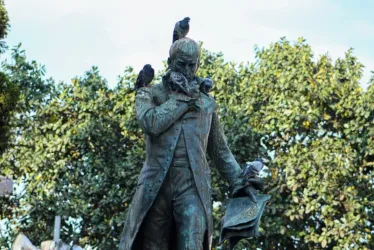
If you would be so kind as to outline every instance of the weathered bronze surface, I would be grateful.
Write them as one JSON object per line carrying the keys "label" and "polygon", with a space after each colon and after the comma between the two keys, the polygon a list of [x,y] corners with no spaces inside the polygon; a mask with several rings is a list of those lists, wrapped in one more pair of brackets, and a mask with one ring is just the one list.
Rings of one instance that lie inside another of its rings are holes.
{"label": "weathered bronze surface", "polygon": [[209,250],[212,246],[212,235],[213,231],[211,189],[211,175],[207,160],[207,154],[220,172],[234,189],[242,176],[242,171],[228,147],[217,114],[218,105],[208,93],[213,83],[209,78],[200,78],[195,75],[199,65],[200,51],[199,45],[191,39],[183,37],[175,41],[170,48],[168,61],[169,69],[163,77],[162,82],[151,87],[142,87],[137,90],[135,109],[137,119],[145,135],[146,145],[146,157],[143,168],[140,173],[137,187],[125,221],[119,249],[123,250],[138,249],[146,249]]}

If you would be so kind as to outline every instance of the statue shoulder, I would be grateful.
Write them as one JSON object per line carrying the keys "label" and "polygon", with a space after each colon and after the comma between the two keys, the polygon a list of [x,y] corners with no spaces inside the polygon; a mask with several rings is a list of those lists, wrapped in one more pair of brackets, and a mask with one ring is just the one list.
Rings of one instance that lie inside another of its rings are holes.
{"label": "statue shoulder", "polygon": [[143,87],[138,90],[136,97],[137,99],[139,98],[151,100],[153,102],[157,105],[159,105],[164,102],[167,98],[168,97],[166,88],[165,87],[162,83],[158,83],[151,86]]}
{"label": "statue shoulder", "polygon": [[154,94],[155,95],[157,96],[160,95],[164,94],[166,91],[166,89],[163,83],[158,83],[156,84],[151,87]]}
{"label": "statue shoulder", "polygon": [[150,86],[146,86],[141,88],[137,91],[137,95],[141,94],[141,95],[145,94],[153,96],[156,95],[158,95],[164,91],[164,86],[160,83]]}

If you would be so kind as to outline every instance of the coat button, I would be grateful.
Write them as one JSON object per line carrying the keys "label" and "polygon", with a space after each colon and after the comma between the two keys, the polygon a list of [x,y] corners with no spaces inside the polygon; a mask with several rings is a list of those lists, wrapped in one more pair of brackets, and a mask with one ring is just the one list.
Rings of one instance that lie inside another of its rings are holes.
{"label": "coat button", "polygon": [[171,148],[168,150],[172,151],[173,149],[173,147],[169,147]]}
{"label": "coat button", "polygon": [[176,138],[178,137],[174,137],[174,140],[178,139]]}
{"label": "coat button", "polygon": [[184,124],[187,122],[184,120],[181,122]]}

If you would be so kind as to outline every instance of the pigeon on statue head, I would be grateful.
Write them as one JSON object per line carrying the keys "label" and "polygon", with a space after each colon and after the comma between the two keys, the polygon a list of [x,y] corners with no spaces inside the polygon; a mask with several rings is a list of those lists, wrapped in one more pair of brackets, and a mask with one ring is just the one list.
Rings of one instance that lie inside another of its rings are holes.
{"label": "pigeon on statue head", "polygon": [[173,43],[177,40],[181,39],[182,38],[186,37],[187,33],[188,34],[190,26],[189,27],[190,18],[188,17],[186,17],[182,20],[177,22],[175,25],[173,33]]}

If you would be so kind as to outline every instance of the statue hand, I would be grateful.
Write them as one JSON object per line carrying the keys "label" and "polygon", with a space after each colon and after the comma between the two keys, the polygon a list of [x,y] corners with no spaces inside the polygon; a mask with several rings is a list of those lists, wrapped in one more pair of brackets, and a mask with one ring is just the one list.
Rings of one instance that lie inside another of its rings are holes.
{"label": "statue hand", "polygon": [[188,111],[196,111],[200,110],[200,106],[198,104],[198,99],[194,98],[191,97],[187,95],[182,92],[172,92],[170,95],[170,99],[177,100],[177,101],[186,103],[188,106]]}
{"label": "statue hand", "polygon": [[257,193],[256,189],[254,187],[250,186],[246,186],[243,191],[244,191],[251,200],[255,203],[257,203],[256,193]]}
{"label": "statue hand", "polygon": [[172,91],[173,92],[184,93],[184,91],[181,87],[181,86],[173,82],[170,82],[170,87]]}
{"label": "statue hand", "polygon": [[199,100],[195,99],[191,99],[191,100],[187,102],[188,106],[188,110],[191,111],[198,111],[200,110],[200,106],[198,106],[197,101]]}
{"label": "statue hand", "polygon": [[263,190],[263,188],[264,184],[262,179],[257,177],[247,177],[239,176],[235,183],[231,185],[230,190],[230,196],[234,198],[238,197],[242,197],[249,196],[249,197],[252,201],[256,203],[257,201],[256,197],[257,191],[258,190]]}
{"label": "statue hand", "polygon": [[200,92],[199,91],[199,87],[196,81],[195,80],[190,82],[188,82],[188,81],[182,73],[172,71],[166,75],[168,76],[170,81],[169,82],[172,91],[174,91],[181,92],[193,98],[197,98]]}

